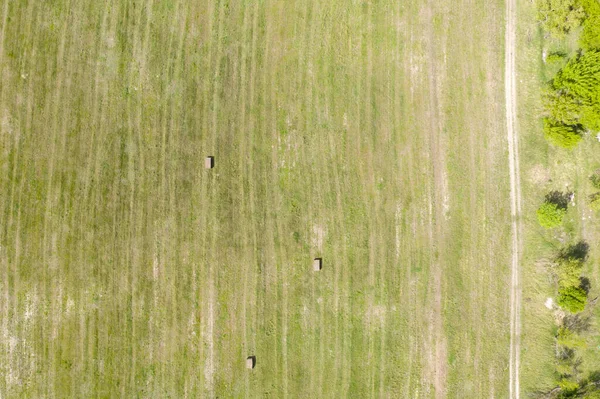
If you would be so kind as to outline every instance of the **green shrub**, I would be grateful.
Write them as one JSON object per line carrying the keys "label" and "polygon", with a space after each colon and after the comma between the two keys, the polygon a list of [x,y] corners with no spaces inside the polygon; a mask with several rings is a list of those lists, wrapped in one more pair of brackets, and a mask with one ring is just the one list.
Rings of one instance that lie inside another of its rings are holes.
{"label": "green shrub", "polygon": [[567,54],[563,52],[559,51],[549,53],[546,57],[546,62],[551,64],[558,63],[563,61],[567,58]]}
{"label": "green shrub", "polygon": [[[567,64],[557,73],[550,86],[556,91],[555,96],[560,97],[566,96],[569,103],[579,104],[579,108],[577,112],[571,112],[571,117],[578,118],[578,122],[584,129],[596,131],[600,129],[600,51],[587,51],[569,60]],[[546,111],[552,114],[552,109]]]}
{"label": "green shrub", "polygon": [[563,148],[570,149],[575,148],[582,138],[575,126],[555,124],[546,119],[544,121],[544,132],[546,137],[552,144]]}
{"label": "green shrub", "polygon": [[548,31],[551,35],[558,38],[563,37],[573,29],[581,25],[581,23],[585,16],[583,7],[575,0],[537,0],[538,13],[537,17],[541,24],[544,30]]}
{"label": "green shrub", "polygon": [[581,116],[581,103],[576,98],[571,95],[557,91],[553,87],[548,87],[542,90],[542,100],[547,118],[547,123],[551,125],[569,125],[573,126],[578,124]]}
{"label": "green shrub", "polygon": [[584,389],[583,391],[580,391],[580,398],[583,399],[600,399],[600,388],[598,388],[595,384],[589,383]]}
{"label": "green shrub", "polygon": [[590,197],[590,208],[595,211],[600,211],[600,192],[598,193],[592,194]]}
{"label": "green shrub", "polygon": [[[588,130],[595,131],[600,131],[600,103],[593,103],[590,105],[581,105],[581,116],[579,120],[582,126]],[[600,92],[598,95],[600,96]]]}
{"label": "green shrub", "polygon": [[566,357],[568,358],[557,358],[555,364],[555,371],[558,375],[563,376],[570,376],[574,374],[575,366],[572,358],[570,357]]}
{"label": "green shrub", "polygon": [[579,43],[582,48],[587,51],[594,50],[600,50],[600,14],[590,16],[586,19],[581,33],[579,39]]}
{"label": "green shrub", "polygon": [[569,396],[573,394],[579,389],[579,385],[577,382],[564,378],[558,382],[558,384],[564,394],[569,395]]}
{"label": "green shrub", "polygon": [[578,2],[583,8],[588,18],[591,16],[600,14],[600,2],[597,0],[578,0]]}
{"label": "green shrub", "polygon": [[564,347],[573,349],[585,347],[585,340],[579,336],[574,332],[563,326],[564,327],[560,327],[557,333],[557,344]]}
{"label": "green shrub", "polygon": [[564,309],[572,313],[578,313],[584,310],[587,300],[587,295],[585,291],[581,287],[567,286],[559,289],[557,301],[558,305]]}
{"label": "green shrub", "polygon": [[558,263],[558,278],[560,287],[579,286],[581,273],[583,266],[583,262],[578,259],[560,259]]}
{"label": "green shrub", "polygon": [[556,204],[548,202],[544,202],[537,211],[538,220],[541,226],[549,229],[560,225],[566,213],[566,209],[560,207]]}
{"label": "green shrub", "polygon": [[600,190],[600,170],[596,170],[589,178],[590,181],[593,187],[599,190]]}

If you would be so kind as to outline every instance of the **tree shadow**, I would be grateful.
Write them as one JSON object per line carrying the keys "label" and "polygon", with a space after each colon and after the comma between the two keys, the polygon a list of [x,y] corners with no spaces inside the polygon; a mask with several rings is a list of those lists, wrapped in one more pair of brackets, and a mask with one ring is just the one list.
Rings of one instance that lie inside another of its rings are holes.
{"label": "tree shadow", "polygon": [[548,193],[545,197],[545,201],[557,205],[560,209],[565,209],[568,207],[568,203],[571,199],[572,193],[569,192],[565,193],[558,191],[553,191]]}
{"label": "tree shadow", "polygon": [[588,316],[583,316],[579,314],[575,315],[566,315],[563,322],[564,326],[570,330],[579,334],[589,331],[591,324],[591,318]]}
{"label": "tree shadow", "polygon": [[589,244],[582,240],[577,243],[573,245],[569,245],[569,246],[561,250],[560,255],[559,253],[559,258],[564,259],[572,259],[581,261],[585,261],[587,258],[589,250]]}
{"label": "tree shadow", "polygon": [[582,277],[584,276],[580,277],[580,288],[582,288],[586,293],[588,296],[591,288],[591,284],[590,280],[586,277]]}

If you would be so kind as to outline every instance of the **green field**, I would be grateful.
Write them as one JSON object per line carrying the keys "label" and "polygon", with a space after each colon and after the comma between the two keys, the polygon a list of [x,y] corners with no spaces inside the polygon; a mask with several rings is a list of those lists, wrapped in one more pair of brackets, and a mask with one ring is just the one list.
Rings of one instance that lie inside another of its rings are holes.
{"label": "green field", "polygon": [[[504,99],[504,2],[353,0],[158,1],[3,0],[0,6],[0,392],[2,398],[166,397],[381,398],[506,398],[508,394],[510,247],[510,207]],[[323,270],[312,272],[312,258],[323,257]],[[205,156],[215,156],[215,169],[204,170]],[[256,355],[256,369],[246,370],[245,359]]]}

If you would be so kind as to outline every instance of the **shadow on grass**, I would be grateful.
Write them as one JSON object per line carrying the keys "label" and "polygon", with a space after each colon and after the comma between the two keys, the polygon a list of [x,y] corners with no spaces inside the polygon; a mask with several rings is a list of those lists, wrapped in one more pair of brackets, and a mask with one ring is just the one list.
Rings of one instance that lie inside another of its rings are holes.
{"label": "shadow on grass", "polygon": [[546,195],[545,200],[546,202],[551,203],[557,205],[560,209],[565,209],[568,207],[568,203],[571,199],[572,193],[569,192],[565,193],[558,191],[552,191]]}
{"label": "shadow on grass", "polygon": [[582,240],[577,243],[573,245],[570,245],[562,250],[559,255],[559,258],[567,260],[568,259],[577,260],[582,262],[586,260],[588,255],[589,249],[589,244]]}
{"label": "shadow on grass", "polygon": [[589,331],[591,324],[591,316],[584,316],[580,314],[574,315],[566,315],[563,322],[565,327],[574,332],[580,334]]}
{"label": "shadow on grass", "polygon": [[591,288],[591,284],[590,280],[586,277],[582,277],[584,276],[580,277],[580,288],[582,288],[586,293],[588,296]]}

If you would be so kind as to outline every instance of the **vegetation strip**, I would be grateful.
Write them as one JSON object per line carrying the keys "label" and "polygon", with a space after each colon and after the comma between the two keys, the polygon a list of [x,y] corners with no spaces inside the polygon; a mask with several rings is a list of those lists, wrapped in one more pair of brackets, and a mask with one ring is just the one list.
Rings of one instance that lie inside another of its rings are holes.
{"label": "vegetation strip", "polygon": [[[537,0],[538,18],[544,30],[553,38],[564,39],[568,36],[578,38],[579,48],[568,61],[566,51],[559,50],[543,56],[546,64],[560,67],[542,92],[543,108],[543,126],[545,136],[552,145],[572,151],[579,145],[591,145],[585,139],[593,140],[600,130],[600,23],[600,3],[596,0]],[[594,314],[591,309],[597,300],[588,301],[588,297],[591,287],[589,279],[584,276],[584,266],[588,259],[589,245],[575,233],[564,226],[565,217],[574,203],[575,193],[568,191],[550,191],[537,210],[537,219],[551,241],[564,236],[572,243],[564,246],[550,260],[548,269],[555,286],[556,299],[555,362],[554,366],[555,386],[549,389],[541,388],[533,395],[540,398],[600,398],[600,374],[593,370],[585,374],[581,372],[582,364],[579,352],[587,346],[585,336],[590,330]],[[598,211],[600,194],[596,193],[587,198],[587,204],[592,211]],[[592,186],[600,190],[600,175],[596,172],[589,179]],[[550,299],[545,306],[552,308],[554,303]]]}

